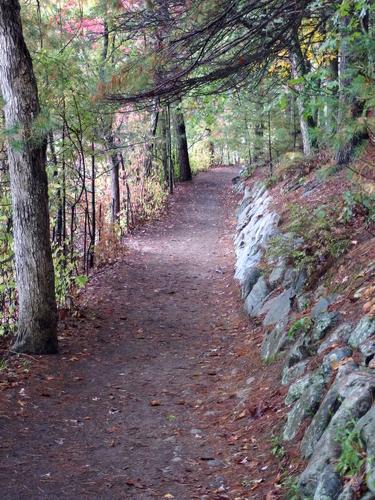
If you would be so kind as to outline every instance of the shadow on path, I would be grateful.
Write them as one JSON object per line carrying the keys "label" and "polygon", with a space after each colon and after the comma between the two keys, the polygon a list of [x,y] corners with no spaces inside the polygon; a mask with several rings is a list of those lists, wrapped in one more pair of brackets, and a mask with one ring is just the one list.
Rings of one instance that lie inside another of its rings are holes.
{"label": "shadow on path", "polygon": [[[231,180],[237,171],[232,168],[218,168],[199,175],[191,185],[181,186],[167,216],[129,238],[129,253],[126,259],[98,273],[91,281],[84,298],[87,305],[86,317],[67,327],[61,334],[61,355],[42,359],[33,365],[31,376],[20,386],[2,393],[0,486],[3,499],[118,498],[144,499],[159,498],[191,499],[198,498],[265,498],[259,493],[244,493],[244,478],[253,476],[246,464],[255,452],[241,446],[233,447],[235,431],[240,421],[247,443],[250,436],[241,413],[254,377],[249,377],[252,361],[249,350],[239,353],[237,345],[248,344],[248,320],[244,317],[233,278],[232,244],[234,209],[234,198],[231,192]],[[245,393],[236,393],[238,381],[247,378]]]}

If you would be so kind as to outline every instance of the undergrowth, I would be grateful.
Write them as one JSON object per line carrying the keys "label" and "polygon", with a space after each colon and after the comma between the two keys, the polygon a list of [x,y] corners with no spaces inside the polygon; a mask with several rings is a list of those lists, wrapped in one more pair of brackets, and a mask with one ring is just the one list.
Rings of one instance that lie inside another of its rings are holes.
{"label": "undergrowth", "polygon": [[339,222],[341,212],[337,205],[323,205],[312,210],[297,204],[289,206],[289,221],[286,226],[285,233],[271,238],[268,245],[267,254],[268,259],[284,258],[294,267],[299,270],[305,270],[309,278],[316,274],[320,275],[328,268],[330,263],[338,258],[346,252],[349,245],[349,241],[345,231],[344,224]]}
{"label": "undergrowth", "polygon": [[309,332],[313,325],[311,318],[306,316],[302,318],[295,321],[291,326],[288,332],[288,336],[290,339],[294,339],[297,335],[303,335]]}
{"label": "undergrowth", "polygon": [[341,452],[336,467],[337,472],[342,476],[349,476],[351,477],[359,474],[365,463],[365,454],[364,445],[358,428],[355,421],[350,421],[345,427],[338,430],[336,439],[339,444],[340,442]]}

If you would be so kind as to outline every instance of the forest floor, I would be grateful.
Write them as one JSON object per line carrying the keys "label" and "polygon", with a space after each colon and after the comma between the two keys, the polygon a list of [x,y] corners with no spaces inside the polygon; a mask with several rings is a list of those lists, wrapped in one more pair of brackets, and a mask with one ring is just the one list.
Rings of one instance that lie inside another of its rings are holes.
{"label": "forest floor", "polygon": [[285,391],[279,384],[280,363],[264,366],[259,359],[260,329],[245,316],[237,285],[233,279],[234,256],[233,245],[235,207],[238,199],[232,192],[231,180],[237,173],[236,168],[220,167],[196,176],[192,184],[179,186],[167,214],[158,221],[142,228],[127,239],[128,252],[125,259],[95,273],[81,299],[82,318],[67,319],[60,331],[60,354],[56,356],[14,358],[2,375],[0,386],[0,486],[2,499],[59,499],[63,498],[148,499],[160,498],[191,499],[280,499],[282,475],[292,475],[294,465],[286,464],[278,437],[285,410],[283,402]]}

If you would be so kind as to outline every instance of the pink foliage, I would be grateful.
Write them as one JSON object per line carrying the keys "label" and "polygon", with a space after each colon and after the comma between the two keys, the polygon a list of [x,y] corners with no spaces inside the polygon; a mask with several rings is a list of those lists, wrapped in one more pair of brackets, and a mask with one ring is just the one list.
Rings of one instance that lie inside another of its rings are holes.
{"label": "pink foliage", "polygon": [[124,10],[129,11],[136,10],[144,6],[144,1],[142,0],[119,0],[119,3]]}
{"label": "pink foliage", "polygon": [[64,30],[68,33],[76,33],[81,31],[83,35],[97,35],[99,36],[103,34],[104,30],[104,25],[102,20],[97,18],[89,19],[91,18],[81,18],[83,19],[73,20],[67,21],[64,25]]}

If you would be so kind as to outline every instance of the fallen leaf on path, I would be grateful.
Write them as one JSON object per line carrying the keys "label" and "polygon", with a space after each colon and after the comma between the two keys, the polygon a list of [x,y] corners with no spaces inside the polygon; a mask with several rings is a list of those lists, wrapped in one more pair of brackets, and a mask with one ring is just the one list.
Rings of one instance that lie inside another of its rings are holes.
{"label": "fallen leaf on path", "polygon": [[260,484],[265,480],[262,479],[258,479],[260,480],[254,480],[250,482],[255,484],[249,489],[252,491],[258,488]]}
{"label": "fallen leaf on path", "polygon": [[140,481],[136,480],[127,480],[126,483],[128,486],[132,486],[136,488],[143,489],[144,487]]}
{"label": "fallen leaf on path", "polygon": [[149,402],[151,406],[155,407],[156,406],[161,406],[161,402],[158,400],[152,400]]}
{"label": "fallen leaf on path", "polygon": [[245,417],[246,417],[247,413],[247,410],[243,410],[242,412],[238,414],[235,418],[235,420],[239,420]]}

